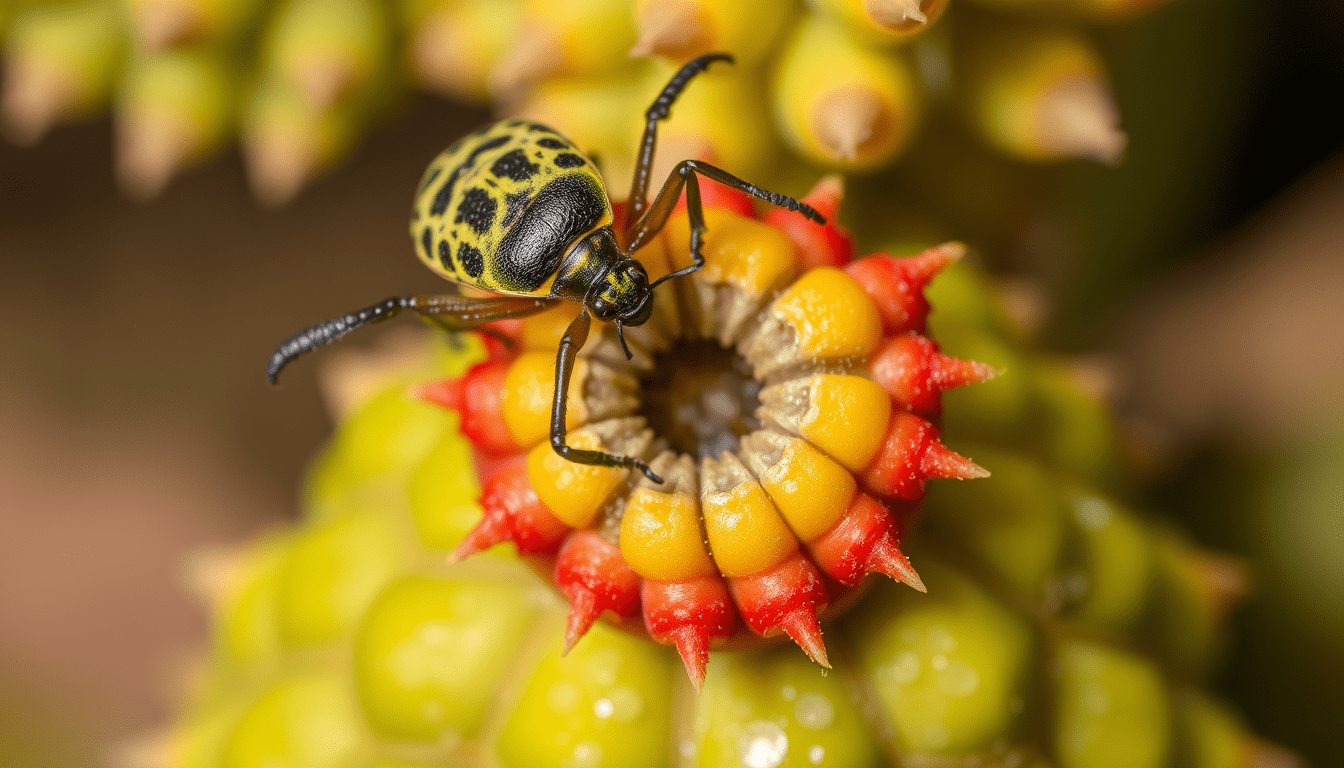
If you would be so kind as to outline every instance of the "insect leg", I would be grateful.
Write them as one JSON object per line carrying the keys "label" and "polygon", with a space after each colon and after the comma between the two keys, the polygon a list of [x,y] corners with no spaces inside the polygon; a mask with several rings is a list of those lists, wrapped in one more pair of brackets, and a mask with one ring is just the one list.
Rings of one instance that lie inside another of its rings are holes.
{"label": "insect leg", "polygon": [[637,153],[636,162],[630,193],[627,199],[625,235],[630,235],[645,209],[651,170],[656,145],[657,123],[667,117],[671,107],[691,79],[716,61],[734,62],[733,57],[725,53],[713,53],[700,56],[686,63],[670,80],[646,112],[646,124]]}
{"label": "insect leg", "polygon": [[556,360],[555,386],[551,419],[550,437],[551,445],[558,455],[572,462],[591,465],[632,467],[640,471],[653,482],[660,484],[664,481],[651,470],[646,463],[632,457],[616,456],[598,451],[572,448],[565,443],[566,427],[566,411],[569,385],[578,352],[586,342],[591,324],[588,311],[584,308],[569,326],[560,343]]}
{"label": "insect leg", "polygon": [[267,363],[267,380],[274,385],[280,372],[290,361],[303,354],[335,341],[351,331],[364,325],[385,321],[408,309],[428,318],[438,326],[451,331],[469,330],[485,322],[534,314],[555,305],[559,299],[524,297],[471,298],[454,295],[422,295],[391,298],[372,306],[333,320],[313,325],[295,334],[277,347]]}
{"label": "insect leg", "polygon": [[702,176],[789,210],[798,212],[817,223],[824,224],[826,219],[808,205],[792,198],[757,187],[705,162],[694,160],[684,160],[677,165],[641,219],[634,225],[627,248],[627,254],[632,254],[651,240],[663,227],[674,209],[683,186],[687,187],[687,209],[691,222],[692,256],[697,259],[697,264],[660,279],[665,280],[698,269],[703,260],[699,255],[698,243],[704,223],[696,177]]}

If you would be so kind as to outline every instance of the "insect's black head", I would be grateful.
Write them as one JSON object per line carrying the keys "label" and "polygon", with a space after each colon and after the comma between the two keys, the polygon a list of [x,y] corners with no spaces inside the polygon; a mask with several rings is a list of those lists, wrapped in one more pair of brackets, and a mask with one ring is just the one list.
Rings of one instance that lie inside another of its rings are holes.
{"label": "insect's black head", "polygon": [[646,322],[652,313],[652,303],[647,299],[651,296],[647,274],[642,264],[633,259],[623,258],[614,265],[598,283],[593,286],[588,305],[595,318],[601,321],[615,321],[622,325],[638,326]]}

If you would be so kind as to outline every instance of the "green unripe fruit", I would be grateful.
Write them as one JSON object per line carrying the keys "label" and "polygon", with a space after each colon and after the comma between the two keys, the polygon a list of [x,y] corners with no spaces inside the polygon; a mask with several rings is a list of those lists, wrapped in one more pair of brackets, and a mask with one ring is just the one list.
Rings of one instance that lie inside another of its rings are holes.
{"label": "green unripe fruit", "polygon": [[372,729],[381,736],[392,740],[452,743],[477,736],[488,704],[495,698],[502,678],[513,663],[538,612],[520,586],[497,580],[410,576],[391,584],[372,605],[359,631],[355,651],[355,671],[361,702]]}
{"label": "green unripe fruit", "polygon": [[915,559],[929,591],[923,594],[886,583],[879,584],[863,610],[844,622],[844,634],[852,639],[861,669],[873,688],[884,717],[895,727],[894,739],[901,752],[922,755],[966,755],[990,750],[997,743],[1016,738],[1025,706],[1024,691],[1035,643],[1026,624],[945,562],[921,553]]}
{"label": "green unripe fruit", "polygon": [[1058,650],[1056,658],[1056,718],[1055,749],[1062,768],[1158,768],[1166,764],[1171,738],[1170,707],[1161,676],[1152,664],[1132,654],[1104,646],[1080,641],[1065,641]]}
{"label": "green unripe fruit", "polygon": [[325,642],[348,634],[386,582],[396,574],[406,557],[390,516],[375,510],[349,513],[318,524],[301,534],[294,542],[280,571],[278,597],[281,638],[285,645],[293,647]]}
{"label": "green unripe fruit", "polygon": [[738,768],[744,765],[765,765],[794,768],[822,765],[862,768],[884,764],[877,741],[837,675],[824,675],[816,665],[792,648],[780,647],[761,653],[727,653],[712,657],[693,717],[694,740],[678,746],[679,754],[694,758],[700,768]]}
{"label": "green unripe fruit", "polygon": [[543,651],[539,666],[532,674],[510,716],[496,745],[500,761],[509,768],[650,768],[667,765],[670,757],[671,694],[674,677],[682,674],[676,655],[666,648],[597,623],[569,654],[562,657],[559,631]]}
{"label": "green unripe fruit", "polygon": [[349,681],[334,673],[301,673],[281,680],[260,697],[240,721],[224,747],[222,764],[231,768],[343,768],[362,750],[367,748],[367,734]]}

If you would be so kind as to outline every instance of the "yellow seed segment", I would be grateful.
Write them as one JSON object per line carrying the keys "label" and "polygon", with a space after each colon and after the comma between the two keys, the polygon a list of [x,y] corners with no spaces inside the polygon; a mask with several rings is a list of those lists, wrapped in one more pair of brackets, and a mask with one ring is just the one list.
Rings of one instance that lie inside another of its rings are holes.
{"label": "yellow seed segment", "polygon": [[829,529],[849,505],[857,489],[854,477],[848,470],[803,440],[792,440],[784,450],[780,460],[759,476],[762,485],[796,536],[803,541],[811,541]]}
{"label": "yellow seed segment", "polygon": [[[603,467],[575,463],[560,457],[547,441],[534,446],[528,456],[528,477],[539,498],[555,516],[572,527],[581,528],[589,525],[624,479],[627,470],[617,467]],[[586,450],[605,450],[600,439],[590,431],[579,430],[568,434],[566,443],[571,447]]]}
{"label": "yellow seed segment", "polygon": [[[511,364],[505,378],[505,390],[502,405],[503,418],[508,429],[519,445],[529,446],[545,439],[549,434],[554,388],[554,353],[530,352],[522,355]],[[587,362],[578,359],[571,379],[566,416],[567,429],[573,429],[584,424],[587,416],[582,394],[583,383],[587,376]]]}
{"label": "yellow seed segment", "polygon": [[705,494],[703,501],[703,515],[713,557],[723,575],[730,578],[748,576],[775,565],[797,549],[797,541],[759,483],[748,480],[728,491]]}
{"label": "yellow seed segment", "polygon": [[809,393],[809,407],[800,421],[799,434],[854,473],[866,467],[881,446],[892,407],[889,395],[876,383],[858,376],[824,374],[813,378]]}
{"label": "yellow seed segment", "polygon": [[695,497],[686,493],[663,493],[641,486],[630,495],[621,521],[620,548],[628,564],[642,577],[662,581],[680,581],[713,573],[716,568],[705,550],[699,520],[699,503]]}
{"label": "yellow seed segment", "polygon": [[773,313],[796,330],[802,356],[815,360],[867,357],[881,339],[881,320],[874,302],[858,283],[840,270],[832,267],[823,267],[810,270],[773,303]]}
{"label": "yellow seed segment", "polygon": [[[705,211],[707,229],[702,240],[701,251],[707,262],[696,278],[711,284],[728,284],[754,297],[781,285],[798,270],[795,246],[780,230],[752,219],[719,209],[709,209]],[[673,216],[665,226],[666,240],[674,268],[680,269],[692,264],[689,249],[689,221],[684,211]]]}

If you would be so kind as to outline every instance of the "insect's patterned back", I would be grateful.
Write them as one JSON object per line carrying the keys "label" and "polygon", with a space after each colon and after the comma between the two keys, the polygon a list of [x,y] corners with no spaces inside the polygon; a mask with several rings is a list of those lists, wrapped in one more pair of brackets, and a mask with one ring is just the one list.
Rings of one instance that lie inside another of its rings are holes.
{"label": "insect's patterned back", "polygon": [[546,295],[567,247],[582,235],[612,221],[611,209],[597,168],[573,144],[552,129],[534,123],[512,120],[501,122],[463,138],[433,160],[422,179],[409,226],[418,256],[427,266],[445,278],[495,292],[519,295]]}

